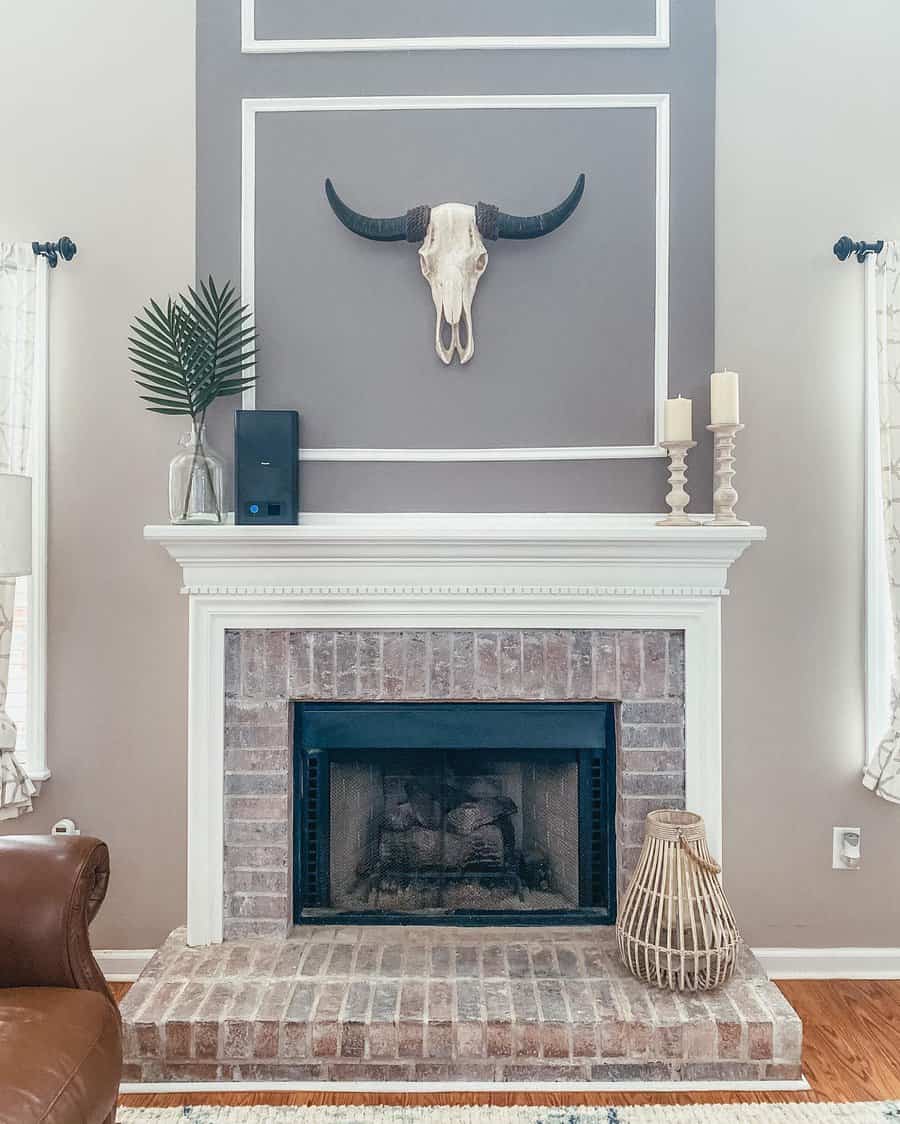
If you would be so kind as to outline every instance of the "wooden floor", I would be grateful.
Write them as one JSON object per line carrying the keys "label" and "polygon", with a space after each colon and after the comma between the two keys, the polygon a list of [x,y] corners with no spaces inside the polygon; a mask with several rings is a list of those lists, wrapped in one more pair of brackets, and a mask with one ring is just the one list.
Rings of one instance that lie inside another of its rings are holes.
{"label": "wooden floor", "polygon": [[[288,1094],[251,1093],[136,1095],[121,1098],[122,1107],[168,1107],[186,1104],[253,1105],[389,1104],[604,1105],[806,1101],[855,1101],[900,1099],[900,981],[783,981],[779,985],[804,1022],[804,1072],[813,1090],[809,1093],[611,1094],[532,1093],[356,1095],[298,1093]],[[118,999],[127,992],[128,984],[113,985]]]}

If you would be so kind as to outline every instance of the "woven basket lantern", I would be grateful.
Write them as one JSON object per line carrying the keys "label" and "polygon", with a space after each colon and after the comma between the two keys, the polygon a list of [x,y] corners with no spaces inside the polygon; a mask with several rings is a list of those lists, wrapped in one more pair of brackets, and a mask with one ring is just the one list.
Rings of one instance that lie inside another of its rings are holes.
{"label": "woven basket lantern", "polygon": [[720,867],[710,858],[704,822],[698,814],[674,810],[660,810],[647,814],[645,837],[637,868],[624,897],[616,927],[619,949],[626,966],[636,977],[655,986],[677,990],[708,990],[723,984],[734,971],[740,940],[735,920],[719,880]]}

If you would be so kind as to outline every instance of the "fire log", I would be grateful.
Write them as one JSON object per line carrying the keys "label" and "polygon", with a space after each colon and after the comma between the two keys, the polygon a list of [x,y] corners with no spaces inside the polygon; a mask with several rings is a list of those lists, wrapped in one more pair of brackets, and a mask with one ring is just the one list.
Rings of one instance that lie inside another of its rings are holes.
{"label": "fire log", "polygon": [[459,835],[468,834],[486,825],[495,823],[502,818],[515,814],[519,810],[514,801],[506,796],[486,797],[476,801],[472,800],[462,803],[447,814],[446,823],[449,831]]}

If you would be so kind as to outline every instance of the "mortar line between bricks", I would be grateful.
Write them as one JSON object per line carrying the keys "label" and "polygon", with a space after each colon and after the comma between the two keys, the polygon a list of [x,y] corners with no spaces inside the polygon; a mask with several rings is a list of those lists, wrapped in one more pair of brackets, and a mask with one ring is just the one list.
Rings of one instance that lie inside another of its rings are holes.
{"label": "mortar line between bricks", "polygon": [[[147,1007],[156,997],[158,991],[165,983],[165,977],[163,976],[158,979],[143,1003],[133,1017],[133,1023],[138,1024],[149,1021],[142,1017]],[[188,981],[184,980],[162,1011],[157,1014],[152,1021],[160,1026],[165,1025],[166,1017],[186,986]]]}
{"label": "mortar line between bricks", "polygon": [[[291,771],[286,765],[286,768],[262,770],[225,768],[225,774],[229,776],[244,776],[258,778],[275,776],[282,777]],[[255,750],[247,750],[251,753]]]}

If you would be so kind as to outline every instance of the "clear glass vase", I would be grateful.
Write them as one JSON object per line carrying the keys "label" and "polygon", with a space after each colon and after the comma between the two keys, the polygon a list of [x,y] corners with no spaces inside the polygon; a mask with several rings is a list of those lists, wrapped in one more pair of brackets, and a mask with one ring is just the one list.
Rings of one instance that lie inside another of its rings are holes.
{"label": "clear glass vase", "polygon": [[219,523],[223,521],[222,505],[224,474],[224,461],[208,444],[206,438],[206,426],[193,425],[191,430],[182,437],[179,442],[181,449],[171,461],[169,471],[169,496],[170,518],[173,524]]}

